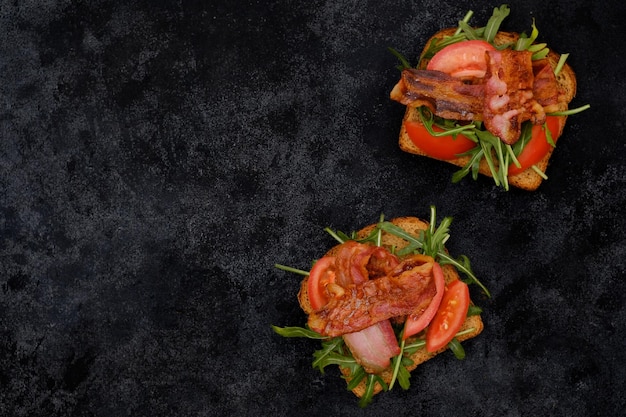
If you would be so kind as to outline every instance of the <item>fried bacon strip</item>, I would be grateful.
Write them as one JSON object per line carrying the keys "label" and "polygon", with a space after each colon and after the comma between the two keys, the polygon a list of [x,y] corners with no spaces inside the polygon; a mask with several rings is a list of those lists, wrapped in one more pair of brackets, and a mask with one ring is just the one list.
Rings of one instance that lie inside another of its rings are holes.
{"label": "fried bacon strip", "polygon": [[384,320],[360,331],[343,335],[343,339],[357,361],[364,369],[367,373],[378,373],[389,367],[391,358],[400,354],[400,349],[393,329],[389,320]]}
{"label": "fried bacon strip", "polygon": [[373,279],[386,274],[399,264],[398,258],[385,249],[381,247],[363,244],[353,241],[348,241],[341,245],[337,252],[335,263],[336,273],[336,283],[341,286],[345,287],[351,284],[361,284],[369,279]]}
{"label": "fried bacon strip", "polygon": [[[370,279],[374,279],[386,275],[399,264],[398,258],[384,248],[358,243],[354,241],[348,241],[340,246],[335,256],[334,268],[336,281],[326,287],[327,294],[330,298],[346,294],[342,286],[362,284]],[[394,331],[389,320],[384,320],[361,330],[344,334],[343,339],[357,362],[369,373],[377,373],[382,371],[390,365],[390,358],[399,354],[400,350]]]}
{"label": "fried bacon strip", "polygon": [[401,262],[396,256],[384,248],[360,243],[352,240],[340,245],[334,256],[334,281],[326,285],[325,291],[329,301],[324,307],[309,314],[308,324],[311,329],[323,335],[334,337],[341,335],[356,361],[369,373],[378,373],[390,366],[390,358],[399,354],[400,350],[393,328],[389,319],[410,314],[421,314],[430,303],[436,292],[434,281],[432,277],[433,259],[422,255],[411,256]]}
{"label": "fried bacon strip", "polygon": [[482,85],[465,84],[462,80],[439,71],[421,70],[410,68],[402,71],[400,80],[393,89],[390,98],[405,105],[418,106],[426,106],[436,115],[447,119],[458,120],[482,120],[484,89]]}
{"label": "fried bacon strip", "polygon": [[387,275],[378,279],[368,280],[359,284],[351,284],[336,290],[326,306],[320,310],[309,314],[308,324],[310,328],[323,335],[338,336],[348,333],[357,332],[382,321],[395,317],[404,316],[421,309],[428,305],[436,293],[434,282],[432,278],[432,263],[424,263],[423,256],[414,256],[405,259]]}
{"label": "fried bacon strip", "polygon": [[545,108],[559,103],[559,91],[556,76],[553,69],[546,59],[540,59],[542,60],[533,61],[532,65],[534,75],[533,94],[538,103]]}
{"label": "fried bacon strip", "polygon": [[530,120],[535,124],[543,124],[546,116],[542,106],[535,100],[533,92],[534,76],[532,65],[532,52],[526,51],[517,51],[506,49],[501,51],[487,51],[487,72],[485,77],[484,122],[486,129],[498,137],[506,144],[513,144],[518,140],[521,133],[521,126],[524,121]]}
{"label": "fried bacon strip", "polygon": [[515,51],[510,49],[486,51],[487,71],[483,79],[476,79],[469,84],[462,80],[438,71],[410,69],[403,69],[399,82],[393,87],[390,98],[408,106],[426,106],[436,115],[446,119],[464,121],[483,121],[486,129],[501,139],[504,143],[513,144],[518,140],[521,133],[521,124],[528,120],[535,124],[542,124],[545,120],[545,108],[558,104],[559,94],[557,81],[552,69],[546,59],[532,62],[532,53],[528,51]]}

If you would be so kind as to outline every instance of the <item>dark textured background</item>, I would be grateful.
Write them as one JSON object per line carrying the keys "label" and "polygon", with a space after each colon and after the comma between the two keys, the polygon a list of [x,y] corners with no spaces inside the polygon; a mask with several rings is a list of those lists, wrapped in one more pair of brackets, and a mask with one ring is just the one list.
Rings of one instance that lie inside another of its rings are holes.
{"label": "dark textured background", "polygon": [[[414,59],[428,37],[442,27],[454,26],[469,8],[476,12],[472,23],[484,25],[496,3],[428,0],[423,2],[277,1],[271,2],[17,1],[0,3],[0,416],[418,415],[443,416],[618,416],[626,406],[625,362],[626,178],[624,121],[626,113],[625,7],[621,1],[513,1],[503,30],[527,31],[535,17],[541,39],[560,52],[571,52],[569,61],[578,74],[579,88],[573,107],[589,103],[593,108],[570,119],[548,171],[550,178],[537,192],[500,191],[487,179],[450,184],[453,166],[400,152],[396,140],[404,108],[387,97],[398,76],[390,45]],[[311,355],[318,343],[276,336],[269,325],[303,325],[305,318],[295,299],[300,277],[274,269],[277,262],[305,269],[334,242],[322,229],[327,225],[347,232],[376,221],[379,216],[425,215],[433,203],[441,216],[453,216],[451,253],[470,255],[475,271],[494,294],[492,300],[473,295],[484,310],[485,332],[466,345],[467,359],[459,362],[447,353],[415,370],[410,391],[393,389],[362,411],[334,368],[323,375],[311,368]]]}

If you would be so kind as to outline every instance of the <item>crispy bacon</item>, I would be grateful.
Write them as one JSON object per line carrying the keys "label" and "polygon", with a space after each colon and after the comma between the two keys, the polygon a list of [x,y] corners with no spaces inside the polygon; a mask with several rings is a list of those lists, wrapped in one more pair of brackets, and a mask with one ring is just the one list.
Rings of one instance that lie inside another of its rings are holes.
{"label": "crispy bacon", "polygon": [[518,140],[521,133],[521,125],[524,121],[531,120],[536,124],[544,123],[546,117],[542,107],[534,98],[533,90],[534,78],[532,63],[532,53],[528,51],[517,51],[507,49],[500,51],[487,51],[487,72],[485,77],[484,120],[485,127],[492,133],[499,137],[505,144],[513,144]]}
{"label": "crispy bacon", "polygon": [[387,275],[381,278],[366,281],[359,284],[351,284],[343,288],[342,292],[336,296],[331,298],[327,305],[320,310],[309,315],[308,323],[310,328],[323,335],[336,336],[359,331],[382,321],[395,317],[404,316],[421,309],[431,301],[436,291],[432,277],[432,263],[423,263],[423,257],[409,257],[403,261]]}
{"label": "crispy bacon", "polygon": [[401,78],[392,91],[391,95],[392,99],[406,105],[417,106],[426,106],[436,115],[447,119],[460,120],[480,120],[482,117],[484,88],[480,85],[465,84],[462,80],[439,71],[410,69],[402,70]]}
{"label": "crispy bacon", "polygon": [[543,59],[532,62],[534,76],[533,93],[534,97],[540,105],[544,107],[544,108],[558,103],[559,93],[556,77],[553,69],[546,59]]}
{"label": "crispy bacon", "polygon": [[[327,293],[331,299],[345,296],[345,287],[364,283],[371,279],[386,275],[399,264],[398,258],[384,248],[358,243],[354,241],[348,241],[340,246],[335,257],[335,265],[336,277],[335,282],[326,287]],[[390,358],[399,354],[400,350],[394,331],[389,320],[384,320],[358,331],[343,334],[343,339],[357,362],[362,365],[368,373],[379,373],[390,365]]]}
{"label": "crispy bacon", "polygon": [[336,283],[344,288],[350,284],[360,284],[371,278],[375,278],[379,276],[385,275],[393,268],[398,265],[399,261],[397,257],[381,247],[363,244],[355,241],[348,241],[341,245],[337,253],[335,262],[337,274]]}
{"label": "crispy bacon", "polygon": [[528,51],[515,51],[510,49],[486,51],[487,72],[483,80],[474,80],[472,84],[438,71],[407,69],[403,70],[399,81],[394,87],[390,95],[391,99],[408,106],[426,106],[436,115],[447,119],[463,121],[483,121],[486,129],[501,139],[504,143],[513,144],[519,139],[522,122],[529,120],[536,125],[545,122],[545,109],[558,104],[560,98],[557,81],[551,66],[546,59],[532,62],[532,53]]}
{"label": "crispy bacon", "polygon": [[421,256],[410,257],[401,262],[396,256],[384,248],[348,241],[339,247],[334,256],[335,281],[327,285],[325,290],[329,300],[327,304],[319,310],[310,313],[308,323],[311,329],[323,335],[332,336],[342,336],[356,361],[369,373],[378,373],[390,366],[390,358],[399,354],[400,350],[390,319],[423,311],[431,301],[436,292],[432,274],[433,262],[432,258]]}

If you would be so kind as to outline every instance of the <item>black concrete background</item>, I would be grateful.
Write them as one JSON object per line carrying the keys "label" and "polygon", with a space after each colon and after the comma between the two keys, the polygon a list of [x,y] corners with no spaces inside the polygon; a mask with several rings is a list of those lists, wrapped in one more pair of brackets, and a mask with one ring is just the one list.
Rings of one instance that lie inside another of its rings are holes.
{"label": "black concrete background", "polygon": [[[624,412],[626,221],[625,108],[625,7],[621,1],[513,1],[503,30],[527,31],[535,18],[542,39],[558,51],[571,53],[569,61],[578,74],[579,90],[572,106],[591,104],[591,109],[570,119],[547,172],[550,178],[537,192],[500,191],[487,179],[450,184],[453,166],[402,153],[395,144],[404,108],[387,97],[398,76],[390,45],[414,59],[428,37],[442,27],[453,26],[470,9],[475,10],[474,24],[484,24],[496,3],[440,0],[384,2],[316,1],[208,1],[53,1],[0,3],[0,416],[412,415],[445,416],[618,416]],[[305,269],[333,243],[324,226],[351,231],[385,216],[426,215],[433,203],[441,216],[453,216],[451,253],[469,255],[477,274],[493,293],[491,300],[472,293],[484,310],[485,333],[466,344],[467,358],[461,362],[446,353],[413,372],[411,390],[393,389],[362,411],[334,368],[323,375],[310,368],[315,342],[275,336],[269,325],[304,325],[296,298],[300,277],[274,269],[274,262]]]}

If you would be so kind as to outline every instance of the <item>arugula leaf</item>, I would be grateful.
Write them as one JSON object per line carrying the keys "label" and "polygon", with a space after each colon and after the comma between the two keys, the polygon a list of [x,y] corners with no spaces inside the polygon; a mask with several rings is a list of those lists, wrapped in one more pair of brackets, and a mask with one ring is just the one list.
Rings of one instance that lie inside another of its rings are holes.
{"label": "arugula leaf", "polygon": [[[414,341],[404,347],[404,352],[408,354],[413,354],[418,350],[424,348],[426,344],[426,339],[415,339]],[[460,331],[456,333],[455,338],[474,332],[477,329],[473,328],[469,328]]]}
{"label": "arugula leaf", "polygon": [[455,35],[459,35],[460,34],[462,30],[461,25],[464,23],[468,23],[471,18],[473,14],[473,10],[469,10],[461,21],[459,21],[459,26],[456,32],[455,31]]}
{"label": "arugula leaf", "polygon": [[[509,190],[508,175],[508,167],[512,160],[518,164],[516,157],[511,157],[508,145],[503,144],[501,140],[490,132],[486,130],[482,130],[482,124],[479,122],[475,122],[469,125],[459,125],[452,121],[446,120],[432,115],[429,109],[423,106],[418,109],[420,120],[430,134],[434,136],[455,135],[461,133],[469,139],[477,143],[477,146],[460,155],[463,156],[471,156],[463,167],[452,175],[452,182],[455,184],[471,172],[473,179],[477,179],[480,167],[480,162],[484,159],[491,172],[494,183],[498,186],[502,186],[505,190]],[[436,133],[432,128],[433,123],[444,130]]]}
{"label": "arugula leaf", "polygon": [[468,309],[467,316],[468,317],[478,315],[482,314],[483,309],[475,305],[470,305]]}
{"label": "arugula leaf", "polygon": [[395,68],[397,68],[401,71],[412,67],[408,60],[399,52],[395,49],[391,47],[386,48],[400,61],[400,65]]}
{"label": "arugula leaf", "polygon": [[536,43],[529,46],[528,46],[527,50],[533,52],[539,52],[545,49],[547,49],[547,43]]}
{"label": "arugula leaf", "polygon": [[306,328],[293,326],[294,327],[280,327],[272,325],[272,329],[278,334],[284,337],[303,337],[311,339],[328,339],[328,336],[323,336],[316,332],[312,330]]}
{"label": "arugula leaf", "polygon": [[558,76],[558,75],[561,71],[568,57],[569,57],[569,53],[565,53],[560,55],[559,60],[554,70],[554,74]]}
{"label": "arugula leaf", "polygon": [[501,24],[506,17],[510,14],[510,10],[506,4],[502,4],[499,8],[494,8],[493,13],[487,23],[485,27],[484,34],[483,38],[492,44]]}
{"label": "arugula leaf", "polygon": [[392,359],[392,364],[391,364],[393,371],[391,379],[389,383],[389,390],[393,389],[392,388],[397,380],[401,387],[405,390],[409,389],[410,385],[410,373],[406,367],[414,363],[412,360],[404,355],[405,351],[404,349],[406,341],[402,336],[403,331],[398,338],[401,340],[400,345],[400,353]]}
{"label": "arugula leaf", "polygon": [[[409,366],[401,358],[400,360],[402,364],[398,369],[397,377],[396,377],[399,384],[402,389],[407,390],[410,388],[410,377],[411,375],[406,366]],[[390,385],[389,389],[393,388]],[[410,361],[411,363],[414,361]]]}
{"label": "arugula leaf", "polygon": [[313,368],[318,368],[322,374],[326,366],[334,364],[351,370],[351,374],[355,374],[361,367],[351,355],[344,352],[344,341],[342,337],[329,338],[309,329],[300,327],[280,327],[272,325],[272,329],[278,334],[284,337],[302,337],[310,339],[318,339],[322,340],[322,348],[315,351],[313,355],[315,359],[312,364]]}
{"label": "arugula leaf", "polygon": [[425,347],[426,343],[426,339],[416,339],[416,340],[405,346],[404,351],[407,355],[411,355],[421,349]]}
{"label": "arugula leaf", "polygon": [[550,146],[551,145],[553,148],[557,146],[556,145],[552,137],[552,134],[546,123],[545,122],[542,126],[543,131],[544,131],[546,136],[546,140]]}
{"label": "arugula leaf", "polygon": [[535,20],[533,18],[531,35],[529,36],[522,34],[514,45],[513,50],[520,51],[527,50],[533,53],[531,60],[536,60],[545,58],[548,54],[549,50],[546,43],[535,43],[536,40],[539,34],[539,32],[535,24]]}
{"label": "arugula leaf", "polygon": [[466,40],[476,40],[481,39],[481,34],[478,33],[478,31],[471,27],[468,23],[464,21],[460,21],[459,23],[459,27],[461,30],[464,35],[465,33]]}
{"label": "arugula leaf", "polygon": [[457,359],[462,360],[464,359],[466,355],[463,347],[456,337],[455,337],[448,343],[448,347],[453,353]]}
{"label": "arugula leaf", "polygon": [[[437,137],[453,135],[453,137],[460,133],[464,133],[470,131],[474,131],[476,124],[460,125],[454,121],[440,118],[436,119],[432,112],[425,106],[421,106],[417,109],[420,120],[430,135]],[[434,125],[446,130],[442,131],[436,131],[431,127]],[[472,136],[467,138],[472,139]]]}
{"label": "arugula leaf", "polygon": [[545,176],[545,173],[541,171],[542,170],[535,165],[534,165],[530,167],[540,176],[544,179],[544,180],[548,178],[546,174]]}
{"label": "arugula leaf", "polygon": [[515,156],[519,155],[526,145],[532,138],[532,123],[528,122],[522,124],[522,127],[520,137],[516,143],[512,146],[512,150]]}
{"label": "arugula leaf", "polygon": [[309,275],[309,271],[306,271],[298,269],[284,265],[280,264],[275,264],[274,266],[279,269],[289,272],[298,273],[296,274],[307,276]]}
{"label": "arugula leaf", "polygon": [[424,244],[423,241],[423,237],[417,238],[403,229],[390,222],[382,222],[377,226],[382,230],[395,235],[409,242],[408,246],[401,250],[397,251],[397,256],[403,256],[410,253],[422,248]]}
{"label": "arugula leaf", "polygon": [[343,354],[342,349],[341,349],[344,343],[343,338],[337,337],[322,342],[322,349],[315,351],[313,355],[315,359],[312,364],[312,367],[319,369],[321,373],[324,373],[324,368],[329,365],[333,363],[337,359],[337,355]]}
{"label": "arugula leaf", "polygon": [[497,186],[503,184],[503,179],[501,174],[500,176],[500,172],[496,166],[492,157],[492,150],[498,151],[498,143],[501,143],[500,139],[496,137],[488,131],[476,131],[476,134],[480,140],[479,139],[479,143],[482,149],[485,156],[485,159],[489,168],[494,181]]}
{"label": "arugula leaf", "polygon": [[453,265],[456,269],[465,274],[467,278],[462,280],[467,284],[473,284],[478,285],[487,297],[491,297],[489,290],[480,282],[472,271],[469,259],[464,255],[463,255],[457,259],[452,258],[446,253],[439,253],[440,261],[441,265],[449,264]]}
{"label": "arugula leaf", "polygon": [[364,393],[359,402],[359,407],[364,408],[372,402],[374,393],[375,385],[378,384],[382,387],[383,391],[388,391],[388,386],[380,376],[375,374],[367,374],[366,389]]}
{"label": "arugula leaf", "polygon": [[466,165],[452,175],[452,183],[457,183],[458,182],[470,173],[472,174],[472,178],[476,180],[479,172],[480,162],[484,158],[484,153],[481,147],[479,146],[474,148],[463,154],[463,156],[471,156]]}
{"label": "arugula leaf", "polygon": [[351,378],[348,384],[347,385],[347,391],[351,391],[356,388],[367,375],[363,367],[357,367],[352,373],[351,371],[350,378]]}
{"label": "arugula leaf", "polygon": [[544,58],[549,54],[549,50],[548,48],[544,48],[539,51],[533,54],[531,58],[533,60],[539,60]]}
{"label": "arugula leaf", "polygon": [[464,282],[478,285],[487,296],[491,296],[488,290],[476,277],[471,268],[470,262],[468,257],[463,255],[457,259],[455,259],[449,255],[445,247],[445,243],[449,237],[449,226],[453,220],[450,216],[443,219],[438,228],[436,226],[436,208],[431,206],[430,224],[428,229],[416,237],[390,222],[384,221],[378,224],[378,228],[390,233],[407,241],[409,245],[396,253],[401,256],[417,251],[433,257],[442,265],[449,264],[453,265],[459,272],[463,273],[467,278]]}
{"label": "arugula leaf", "polygon": [[592,107],[588,104],[576,108],[574,109],[570,109],[563,111],[559,111],[548,113],[547,114],[547,115],[556,116],[567,116],[579,113]]}
{"label": "arugula leaf", "polygon": [[341,366],[339,367],[350,369],[353,374],[357,369],[362,368],[352,356],[348,354],[338,353],[333,351],[324,356],[322,361],[319,362],[319,366],[325,367],[331,364]]}
{"label": "arugula leaf", "polygon": [[348,240],[351,240],[351,237],[339,231],[333,231],[330,227],[326,227],[324,230],[328,233],[334,238],[341,244]]}
{"label": "arugula leaf", "polygon": [[519,51],[528,50],[537,38],[539,33],[537,28],[533,19],[531,35],[529,36],[522,34],[515,45],[514,50]]}
{"label": "arugula leaf", "polygon": [[459,22],[459,26],[456,31],[454,35],[450,36],[446,36],[441,39],[433,39],[426,50],[421,57],[420,61],[427,59],[429,59],[442,49],[447,46],[461,41],[467,40],[467,34],[463,31],[463,27],[465,27],[474,13],[470,9],[466,14],[463,19]]}

